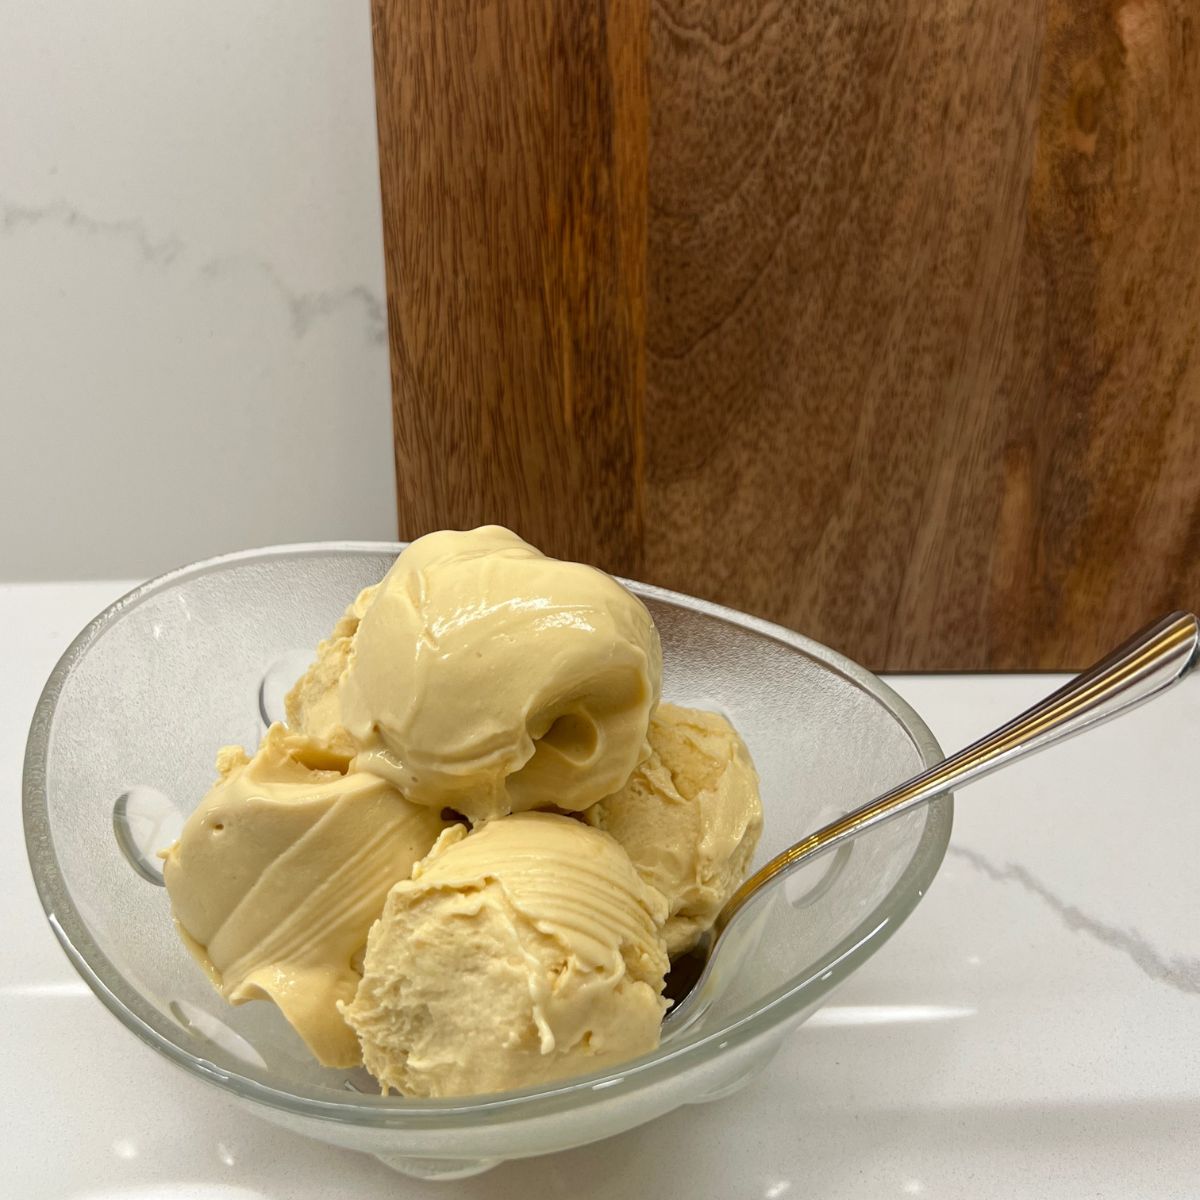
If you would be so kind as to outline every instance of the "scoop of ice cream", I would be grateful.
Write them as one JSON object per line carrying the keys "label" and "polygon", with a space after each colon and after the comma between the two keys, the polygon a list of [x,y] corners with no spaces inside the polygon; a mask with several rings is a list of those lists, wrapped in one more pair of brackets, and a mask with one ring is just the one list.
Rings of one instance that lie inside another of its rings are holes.
{"label": "scoop of ice cream", "polygon": [[351,999],[360,980],[351,962],[359,954],[393,884],[408,877],[415,862],[427,853],[446,824],[435,810],[411,804],[386,782],[360,772],[347,772],[347,760],[275,724],[252,759],[238,747],[224,748],[218,757],[219,780],[186,823],[178,841],[165,853],[164,876],[179,931],[224,997],[234,1004],[264,997],[273,1000],[323,1065],[348,1066],[361,1061],[357,1041],[338,1013],[337,1001]]}
{"label": "scoop of ice cream", "polygon": [[668,959],[657,928],[665,913],[663,898],[642,882],[622,848],[606,835],[568,816],[527,812],[497,819],[468,834],[461,825],[446,832],[409,881],[396,884],[368,941],[362,982],[353,1001],[341,1010],[360,1038],[365,1065],[383,1086],[414,1097],[469,1095],[531,1085],[586,1072],[645,1053],[656,1046],[665,1003],[661,997]]}
{"label": "scoop of ice cream", "polygon": [[358,765],[391,780],[414,802],[459,810],[474,821],[539,807],[581,810],[622,786],[642,756],[649,716],[660,696],[662,648],[646,606],[609,576],[586,565],[550,559],[500,526],[464,532],[444,531],[418,539],[398,557],[360,621],[340,687],[343,723],[361,749]]}
{"label": "scoop of ice cream", "polygon": [[335,625],[329,638],[318,643],[315,660],[284,698],[288,726],[348,757],[353,757],[355,746],[342,724],[340,692],[340,681],[349,659],[354,636],[364,613],[376,593],[377,585],[372,585],[362,590]]}
{"label": "scoop of ice cream", "polygon": [[585,815],[590,824],[609,833],[627,852],[643,879],[667,898],[670,914],[662,933],[671,956],[687,951],[713,923],[718,913],[745,877],[763,825],[757,774],[745,745],[728,721],[718,714],[663,703],[651,720],[648,737],[652,753],[619,791],[589,809]]}

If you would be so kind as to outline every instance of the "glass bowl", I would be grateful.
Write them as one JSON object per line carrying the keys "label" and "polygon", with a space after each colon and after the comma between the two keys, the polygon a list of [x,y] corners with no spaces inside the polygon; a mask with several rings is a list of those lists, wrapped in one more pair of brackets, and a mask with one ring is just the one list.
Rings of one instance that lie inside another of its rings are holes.
{"label": "glass bowl", "polygon": [[[836,854],[811,864],[730,933],[743,940],[740,965],[701,1020],[650,1054],[605,1072],[544,1087],[484,1097],[430,1101],[378,1096],[365,1072],[321,1069],[273,1007],[263,1001],[232,1008],[220,999],[177,938],[154,859],[213,781],[216,748],[233,742],[253,747],[288,687],[351,598],[388,569],[401,545],[349,543],[287,546],[234,554],[177,570],[137,588],[90,622],[55,667],[35,711],[24,764],[24,823],[33,875],[50,924],[71,961],[102,1002],[141,1040],[256,1113],[294,1131],[377,1156],[400,1171],[428,1178],[466,1176],[506,1159],[552,1152],[611,1136],[689,1103],[714,1100],[735,1090],[770,1060],[783,1038],[889,938],[923,895],[943,859],[953,816],[949,796],[859,838]],[[664,695],[675,702],[724,711],[741,731],[760,771],[766,826],[755,866],[819,825],[942,757],[934,737],[910,707],[864,668],[793,632],[706,602],[632,582],[659,626],[665,659]]]}

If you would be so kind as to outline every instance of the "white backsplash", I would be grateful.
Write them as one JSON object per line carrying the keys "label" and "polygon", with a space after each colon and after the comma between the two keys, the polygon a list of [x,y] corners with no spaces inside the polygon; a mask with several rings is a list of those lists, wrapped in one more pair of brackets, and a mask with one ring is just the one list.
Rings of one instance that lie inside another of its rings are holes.
{"label": "white backsplash", "polygon": [[144,576],[220,551],[283,541],[395,537],[394,486],[369,9],[365,0],[90,2],[0,0],[0,405],[5,453],[0,480],[0,579]]}

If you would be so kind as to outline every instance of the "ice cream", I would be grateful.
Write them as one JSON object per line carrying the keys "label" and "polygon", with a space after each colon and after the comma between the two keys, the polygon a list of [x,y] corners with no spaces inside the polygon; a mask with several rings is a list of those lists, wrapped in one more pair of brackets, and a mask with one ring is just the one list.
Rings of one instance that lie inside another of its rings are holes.
{"label": "ice cream", "polygon": [[355,746],[342,724],[340,697],[340,680],[349,660],[354,637],[363,615],[377,591],[377,585],[372,585],[362,590],[335,625],[329,638],[318,643],[316,659],[284,698],[288,726],[348,757],[353,757]]}
{"label": "ice cream", "polygon": [[662,931],[668,950],[673,957],[689,949],[708,928],[744,878],[763,826],[757,774],[744,744],[729,722],[719,714],[663,703],[657,710],[648,728],[651,753],[619,791],[586,811],[587,821],[610,835],[624,847],[642,878],[666,897],[670,913]]}
{"label": "ice cream", "polygon": [[218,754],[219,780],[187,822],[178,841],[165,853],[164,875],[178,929],[223,995],[234,1004],[265,997],[274,1001],[323,1065],[347,1066],[360,1062],[358,1041],[337,1012],[337,1001],[351,999],[360,981],[351,961],[361,952],[391,886],[409,877],[413,864],[427,853],[447,824],[435,810],[410,803],[392,786],[375,776],[347,770],[347,760],[275,724],[252,759],[239,747],[227,747]]}
{"label": "ice cream", "polygon": [[380,583],[359,593],[286,698],[287,727],[273,724],[253,758],[236,746],[220,751],[217,782],[165,855],[165,879],[181,936],[228,1001],[271,998],[325,1066],[365,1065],[386,1090],[424,1097],[471,1095],[533,1085],[605,1068],[654,1049],[659,1039],[668,955],[684,952],[713,921],[746,872],[762,825],[757,777],[747,749],[726,719],[716,714],[659,703],[662,666],[658,634],[645,605],[613,579],[587,566],[550,559],[505,529],[431,533],[405,549]]}
{"label": "ice cream", "polygon": [[386,1089],[421,1097],[475,1094],[531,1085],[593,1070],[647,1052],[657,1044],[665,1003],[660,996],[669,960],[658,929],[667,912],[664,899],[640,878],[615,840],[569,816],[527,812],[494,820],[469,834],[460,826],[447,831],[408,882],[396,884],[368,941],[362,983],[342,1013],[361,1041],[364,1063]]}
{"label": "ice cream", "polygon": [[359,749],[358,766],[390,780],[413,802],[457,810],[474,821],[544,806],[579,811],[621,787],[644,754],[648,720],[661,692],[661,652],[657,632],[645,606],[612,578],[588,566],[548,558],[506,529],[486,527],[466,532],[445,531],[421,537],[401,554],[361,616],[338,687],[341,722]]}

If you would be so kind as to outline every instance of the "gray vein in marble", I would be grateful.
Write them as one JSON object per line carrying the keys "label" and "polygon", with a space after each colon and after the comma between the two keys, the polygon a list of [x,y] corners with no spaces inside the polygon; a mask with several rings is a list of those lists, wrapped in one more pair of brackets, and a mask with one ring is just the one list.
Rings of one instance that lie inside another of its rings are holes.
{"label": "gray vein in marble", "polygon": [[250,271],[267,279],[289,311],[292,330],[298,336],[303,337],[316,321],[346,311],[361,310],[367,339],[374,344],[384,343],[387,334],[386,309],[384,302],[363,285],[305,293],[297,292],[289,287],[272,265],[264,260],[243,256],[231,256],[209,260],[200,269],[205,278],[226,278],[243,271]]}
{"label": "gray vein in marble", "polygon": [[1166,957],[1160,954],[1136,931],[1107,924],[1057,897],[1050,889],[1023,866],[1013,863],[998,866],[978,852],[959,845],[950,845],[948,855],[961,859],[986,877],[998,883],[1012,883],[1039,899],[1057,914],[1068,929],[1084,934],[1103,944],[1124,954],[1149,978],[1186,994],[1200,995],[1200,958],[1180,956]]}
{"label": "gray vein in marble", "polygon": [[168,264],[176,260],[183,250],[183,245],[179,238],[172,236],[157,241],[151,238],[143,223],[136,220],[109,220],[97,219],[62,201],[42,206],[26,206],[14,204],[0,197],[0,226],[7,234],[22,227],[49,224],[81,231],[87,234],[118,237],[134,245],[146,263]]}
{"label": "gray vein in marble", "polygon": [[[380,345],[387,340],[386,307],[384,301],[364,285],[307,292],[299,292],[290,287],[272,264],[265,260],[247,256],[226,256],[206,260],[198,268],[200,276],[207,279],[221,279],[246,271],[265,279],[287,309],[291,328],[296,337],[302,337],[318,322],[345,313],[360,313],[367,342]],[[158,240],[151,237],[143,222],[136,220],[105,220],[96,218],[61,200],[40,206],[19,205],[0,196],[0,231],[8,235],[25,227],[51,225],[92,235],[117,238],[134,247],[144,263],[164,266],[173,264],[183,256],[186,248],[182,240],[174,235]]]}

